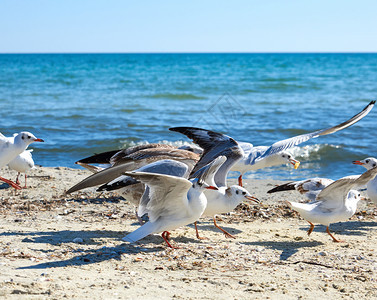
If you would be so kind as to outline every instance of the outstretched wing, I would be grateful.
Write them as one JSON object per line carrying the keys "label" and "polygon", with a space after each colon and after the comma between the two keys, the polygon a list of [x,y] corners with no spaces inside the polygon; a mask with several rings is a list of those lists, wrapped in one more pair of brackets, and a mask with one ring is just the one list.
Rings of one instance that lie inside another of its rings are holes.
{"label": "outstretched wing", "polygon": [[[149,164],[142,167],[134,171],[137,172],[147,172],[161,174],[170,175],[174,176],[187,178],[189,171],[189,167],[185,164],[181,162],[172,160],[161,160]],[[97,191],[101,191],[105,190],[107,191],[119,189],[128,186],[129,186],[140,182],[131,177],[122,175],[114,180],[98,188]]]}
{"label": "outstretched wing", "polygon": [[327,208],[335,208],[344,205],[345,200],[350,190],[356,187],[366,185],[370,180],[374,179],[377,174],[377,167],[369,170],[365,172],[361,175],[356,175],[344,177],[332,183],[322,190],[318,195],[316,199],[317,201],[321,201],[324,203],[320,206]]}
{"label": "outstretched wing", "polygon": [[141,215],[148,213],[151,222],[155,221],[160,217],[166,216],[174,213],[186,208],[188,206],[187,195],[188,191],[192,187],[192,183],[186,179],[179,177],[161,174],[141,172],[126,172],[125,175],[130,176],[140,181],[149,187],[149,200],[144,203],[144,197],[141,199],[138,210],[138,214]]}
{"label": "outstretched wing", "polygon": [[203,167],[196,172],[191,176],[190,175],[190,179],[195,178],[199,178],[206,183],[211,186],[218,187],[216,184],[215,180],[215,176],[223,164],[226,162],[227,158],[224,156],[218,156],[214,161]]}
{"label": "outstretched wing", "polygon": [[359,121],[367,115],[371,110],[373,108],[376,101],[371,101],[363,110],[348,120],[344,122],[333,127],[315,131],[310,133],[304,134],[290,138],[272,144],[260,158],[261,159],[265,157],[285,150],[307,141],[312,138],[315,138],[319,136],[331,134],[346,128],[354,124]]}
{"label": "outstretched wing", "polygon": [[192,176],[199,170],[210,163],[219,156],[224,156],[227,158],[215,175],[215,182],[218,187],[226,186],[226,180],[227,174],[231,168],[237,161],[243,157],[243,151],[234,139],[226,135],[205,129],[190,127],[175,127],[173,128],[169,128],[169,130],[181,133],[187,136],[203,149],[203,153],[198,163],[197,163],[192,171],[190,176]]}

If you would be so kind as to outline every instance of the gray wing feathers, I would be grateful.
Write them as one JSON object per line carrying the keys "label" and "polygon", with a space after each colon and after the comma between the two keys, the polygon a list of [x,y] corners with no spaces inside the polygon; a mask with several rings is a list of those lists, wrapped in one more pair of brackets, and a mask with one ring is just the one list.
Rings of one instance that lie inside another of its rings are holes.
{"label": "gray wing feathers", "polygon": [[260,158],[280,152],[295,146],[304,142],[312,138],[315,138],[319,136],[331,134],[348,127],[354,124],[359,121],[367,115],[371,110],[374,107],[375,101],[371,101],[363,110],[351,118],[344,122],[335,126],[328,128],[297,136],[277,142],[270,146],[266,152]]}

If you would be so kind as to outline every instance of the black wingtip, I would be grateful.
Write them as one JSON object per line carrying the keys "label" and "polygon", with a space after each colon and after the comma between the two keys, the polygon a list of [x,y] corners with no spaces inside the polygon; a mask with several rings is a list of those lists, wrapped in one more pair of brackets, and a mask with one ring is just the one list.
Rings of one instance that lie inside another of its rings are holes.
{"label": "black wingtip", "polygon": [[374,105],[376,102],[376,100],[374,100],[370,102],[369,105],[373,105],[372,104]]}
{"label": "black wingtip", "polygon": [[295,186],[293,182],[291,182],[281,185],[277,186],[274,188],[268,191],[267,192],[268,194],[282,191],[293,190],[295,190]]}

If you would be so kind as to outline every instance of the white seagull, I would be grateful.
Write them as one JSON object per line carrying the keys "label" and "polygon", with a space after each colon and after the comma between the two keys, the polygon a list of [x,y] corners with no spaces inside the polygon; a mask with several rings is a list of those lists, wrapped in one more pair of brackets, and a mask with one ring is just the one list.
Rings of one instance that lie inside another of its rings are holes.
{"label": "white seagull", "polygon": [[9,168],[18,172],[16,179],[16,184],[20,185],[19,177],[20,173],[24,173],[25,179],[25,183],[24,188],[27,188],[27,176],[26,172],[33,168],[34,166],[34,160],[33,160],[31,152],[34,150],[32,149],[28,150],[26,150],[20,154],[18,156],[8,163]]}
{"label": "white seagull", "polygon": [[[216,132],[197,128],[187,127],[177,127],[169,129],[183,134],[193,140],[193,142],[203,149],[203,153],[199,161],[195,166],[191,173],[190,178],[194,178],[200,175],[206,169],[206,165],[218,157],[224,157],[219,161],[220,165],[218,171],[214,172],[208,176],[206,182],[212,186],[217,187],[217,190],[205,190],[204,193],[207,198],[207,206],[202,216],[212,216],[215,227],[219,228],[227,237],[236,238],[221,227],[216,224],[216,214],[228,213],[235,209],[237,205],[246,200],[253,201],[259,203],[259,200],[251,195],[248,191],[239,185],[235,185],[228,187],[226,183],[226,178],[228,173],[231,168],[242,156],[243,152],[236,141],[230,137]],[[196,234],[198,239],[203,239],[199,235],[196,222],[195,221]]]}
{"label": "white seagull", "polygon": [[[32,133],[28,132],[21,132],[11,137],[6,137],[0,133],[0,168],[5,166],[23,152],[24,152],[29,145],[34,142],[45,142],[41,139],[35,137]],[[0,180],[5,182],[17,189],[22,189],[19,185],[11,181],[4,178],[0,177]]]}
{"label": "white seagull", "polygon": [[[137,207],[143,194],[147,190],[147,194],[149,190],[149,187],[146,187],[145,184],[129,176],[123,175],[110,182],[101,186],[97,190],[98,192],[107,191],[112,191],[117,190],[120,194]],[[188,178],[191,169],[185,164],[181,162],[173,160],[160,160],[144,166],[133,171],[138,172],[144,172],[162,174],[186,178]],[[143,225],[144,223],[139,215],[136,212],[136,216],[140,224]]]}
{"label": "white seagull", "polygon": [[[366,186],[367,190],[367,194],[370,199],[377,205],[377,178],[374,178],[368,182]],[[364,167],[368,170],[369,170],[377,166],[377,159],[372,157],[370,157],[363,160],[358,161],[353,161],[353,164],[360,165]]]}
{"label": "white seagull", "polygon": [[131,176],[147,185],[150,189],[144,193],[139,205],[138,211],[139,217],[147,213],[149,217],[149,221],[134,231],[123,238],[123,240],[128,242],[133,243],[151,234],[162,232],[162,236],[169,247],[174,248],[168,241],[170,235],[169,231],[194,222],[200,218],[206,206],[207,202],[205,195],[203,193],[204,189],[217,189],[205,183],[209,173],[216,172],[221,165],[221,158],[213,161],[201,175],[201,176],[190,181],[184,178],[173,176],[160,174],[141,172],[125,172],[126,176]]}
{"label": "white seagull", "polygon": [[[345,221],[352,217],[355,213],[357,208],[357,204],[361,197],[360,193],[355,189],[366,184],[377,175],[377,167],[376,167],[367,171],[361,175],[354,175],[345,177],[331,183],[325,187],[316,195],[315,200],[309,203],[300,203],[287,201],[293,209],[299,213],[310,225],[310,227],[307,233],[310,235],[314,228],[314,223],[318,223],[326,226],[326,231],[332,238],[334,242],[341,242],[337,239],[329,232],[329,227],[331,223]],[[268,192],[281,191],[285,189],[280,189],[276,188]],[[293,182],[291,184],[292,189],[295,189]],[[284,186],[289,187],[286,183]]]}
{"label": "white seagull", "polygon": [[[242,186],[242,178],[243,174],[249,171],[257,170],[262,168],[280,165],[282,164],[289,163],[293,164],[297,169],[300,163],[292,157],[286,150],[316,137],[331,134],[348,127],[359,121],[367,115],[371,110],[374,107],[375,101],[371,101],[363,110],[351,118],[344,122],[335,126],[300,135],[276,142],[270,146],[260,146],[254,147],[253,144],[244,142],[239,142],[240,147],[243,149],[243,156],[231,169],[231,171],[237,171],[241,173],[239,177],[239,185]],[[210,137],[211,133],[203,129],[199,129],[202,130],[203,138]],[[177,128],[171,128],[172,131],[179,131],[179,127]]]}

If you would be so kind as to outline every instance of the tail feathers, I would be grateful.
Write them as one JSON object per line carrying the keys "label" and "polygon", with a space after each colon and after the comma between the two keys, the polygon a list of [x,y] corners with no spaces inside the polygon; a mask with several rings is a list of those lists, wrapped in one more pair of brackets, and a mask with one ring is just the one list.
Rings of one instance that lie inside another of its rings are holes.
{"label": "tail feathers", "polygon": [[276,187],[268,191],[267,192],[267,193],[271,193],[290,190],[295,190],[295,184],[294,182],[290,182],[285,184],[284,184]]}
{"label": "tail feathers", "polygon": [[140,227],[123,238],[121,239],[124,241],[128,242],[133,243],[155,232],[155,224],[150,222],[148,222],[146,223]]}
{"label": "tail feathers", "polygon": [[301,214],[302,214],[312,209],[314,207],[308,203],[307,203],[289,202],[290,205],[292,209],[296,211]]}

